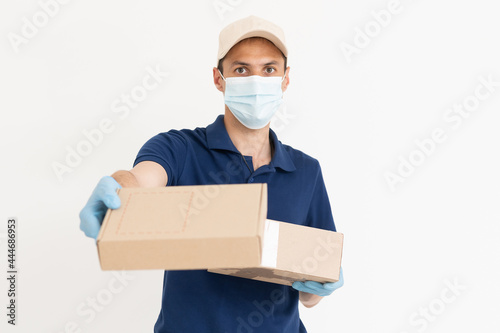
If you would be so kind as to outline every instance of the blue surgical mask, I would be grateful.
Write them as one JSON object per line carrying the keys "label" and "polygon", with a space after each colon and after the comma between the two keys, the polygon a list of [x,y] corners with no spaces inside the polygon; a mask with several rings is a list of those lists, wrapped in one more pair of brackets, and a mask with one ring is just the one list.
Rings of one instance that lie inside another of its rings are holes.
{"label": "blue surgical mask", "polygon": [[245,77],[231,77],[225,78],[221,75],[226,83],[224,95],[225,103],[236,118],[246,127],[252,129],[260,129],[266,126],[279,108],[283,101],[282,83],[285,77],[264,77],[256,75]]}

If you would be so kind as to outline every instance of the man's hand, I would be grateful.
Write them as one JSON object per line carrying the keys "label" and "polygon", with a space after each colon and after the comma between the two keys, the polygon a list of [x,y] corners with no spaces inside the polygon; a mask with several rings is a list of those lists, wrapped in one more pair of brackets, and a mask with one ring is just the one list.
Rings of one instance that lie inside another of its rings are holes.
{"label": "man's hand", "polygon": [[167,185],[168,178],[165,170],[160,164],[150,161],[139,162],[131,171],[121,170],[117,171],[111,176],[106,176],[102,178],[97,185],[87,203],[80,213],[80,228],[88,237],[97,238],[101,224],[108,208],[113,209],[118,209],[121,203],[116,190],[125,187],[158,187]]}
{"label": "man's hand", "polygon": [[337,289],[343,286],[344,283],[342,267],[340,269],[339,281],[332,283],[327,283],[323,284],[318,282],[313,281],[309,281],[301,282],[297,281],[292,284],[292,287],[297,290],[308,293],[313,294],[320,296],[327,296]]}
{"label": "man's hand", "polygon": [[123,187],[111,176],[104,176],[99,182],[93,192],[84,208],[81,211],[79,215],[81,220],[80,227],[87,237],[97,238],[101,224],[108,208],[114,209],[118,209],[121,203],[116,190]]}

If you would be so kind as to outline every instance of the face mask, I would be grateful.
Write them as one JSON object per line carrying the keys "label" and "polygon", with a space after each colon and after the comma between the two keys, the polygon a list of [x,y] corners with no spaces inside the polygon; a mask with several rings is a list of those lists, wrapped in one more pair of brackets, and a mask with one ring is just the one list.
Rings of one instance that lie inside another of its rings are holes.
{"label": "face mask", "polygon": [[283,81],[285,77],[262,77],[257,75],[246,77],[231,77],[225,78],[221,75],[226,83],[224,95],[225,103],[236,118],[246,127],[252,129],[259,129],[265,127],[279,108],[283,101],[282,97],[283,93],[281,87]]}

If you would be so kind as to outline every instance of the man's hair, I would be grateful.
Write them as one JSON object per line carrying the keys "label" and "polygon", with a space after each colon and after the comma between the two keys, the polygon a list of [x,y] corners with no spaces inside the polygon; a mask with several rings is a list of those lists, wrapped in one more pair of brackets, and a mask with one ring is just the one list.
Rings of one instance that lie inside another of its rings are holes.
{"label": "man's hair", "polygon": [[[225,56],[219,60],[218,65],[217,67],[220,72],[223,73],[223,68],[222,64],[226,56]],[[287,58],[283,53],[280,49],[280,51],[284,59],[284,69],[286,73],[287,63]],[[252,38],[260,38],[264,39],[266,38],[260,37],[249,37]]]}

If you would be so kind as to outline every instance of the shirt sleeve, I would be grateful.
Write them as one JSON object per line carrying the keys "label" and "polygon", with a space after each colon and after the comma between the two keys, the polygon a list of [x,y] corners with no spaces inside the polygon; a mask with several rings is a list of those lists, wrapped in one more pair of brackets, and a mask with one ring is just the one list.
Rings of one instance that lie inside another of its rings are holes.
{"label": "shirt sleeve", "polygon": [[167,186],[174,185],[176,184],[184,169],[184,166],[187,154],[187,140],[179,130],[172,130],[171,131],[160,133],[148,140],[139,151],[133,165],[134,166],[143,161],[152,161],[161,165],[166,171],[168,179]]}
{"label": "shirt sleeve", "polygon": [[307,216],[307,225],[313,227],[332,231],[336,231],[335,222],[334,224],[333,216],[329,199],[324,182],[320,165],[318,164],[315,186],[312,197]]}

